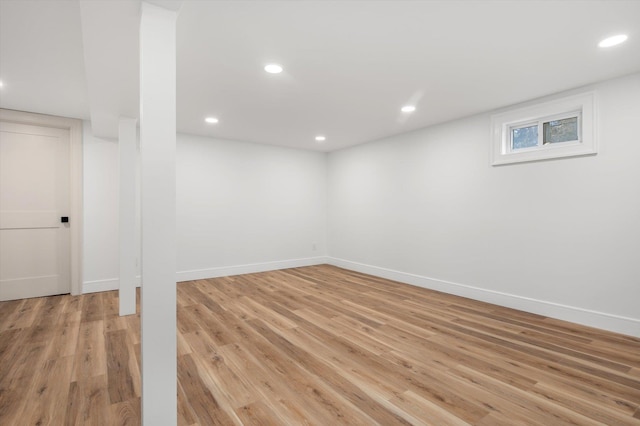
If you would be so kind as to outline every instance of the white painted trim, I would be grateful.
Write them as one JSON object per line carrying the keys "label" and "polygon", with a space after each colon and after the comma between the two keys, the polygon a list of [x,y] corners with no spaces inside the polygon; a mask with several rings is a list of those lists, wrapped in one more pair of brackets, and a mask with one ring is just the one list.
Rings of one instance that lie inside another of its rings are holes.
{"label": "white painted trim", "polygon": [[143,284],[140,301],[141,323],[141,422],[143,426],[177,424],[177,350],[176,240],[176,27],[177,13],[142,1],[139,40],[140,66],[140,175],[142,280]]}
{"label": "white painted trim", "polygon": [[[271,271],[283,269],[326,264],[329,259],[325,256],[319,256],[317,257],[305,258],[268,262],[240,265],[220,267],[196,270],[181,271],[176,273],[176,281],[180,282],[237,275]],[[83,293],[90,293],[117,290],[119,289],[119,279],[117,278],[88,281],[83,282]],[[141,287],[141,276],[136,276],[136,287]]]}
{"label": "white painted trim", "polygon": [[75,119],[4,109],[0,109],[0,120],[9,122],[50,127],[68,130],[70,139],[70,210],[71,214],[70,237],[71,248],[70,259],[71,295],[77,295],[82,294],[82,263],[83,199],[82,195],[83,175],[82,134],[82,121]]}
{"label": "white painted trim", "polygon": [[[253,263],[245,265],[223,266],[215,268],[201,269],[196,269],[189,271],[181,271],[176,273],[176,281],[180,282],[184,281],[203,280],[208,278],[229,277],[234,275],[251,274],[262,272],[275,271],[279,269],[298,268],[305,266],[322,265],[327,263],[327,256],[317,256],[298,259],[281,260],[270,262]],[[85,281],[82,285],[82,293],[95,293],[101,291],[107,291],[118,290],[120,287],[120,282],[117,277],[103,280]],[[141,287],[139,274],[136,278],[136,287]]]}
{"label": "white painted trim", "polygon": [[119,117],[119,139],[118,143],[119,163],[119,266],[119,312],[120,316],[136,314],[136,295],[135,286],[136,280],[137,258],[136,248],[138,243],[136,230],[137,224],[136,204],[137,182],[136,178],[138,154],[137,145],[137,118]]}
{"label": "white painted trim", "polygon": [[304,258],[250,264],[220,267],[196,270],[181,271],[177,273],[177,282],[220,277],[270,271],[291,268],[318,265],[327,263],[328,258],[325,256],[320,256],[316,257]]}
{"label": "white painted trim", "polygon": [[[107,291],[111,291],[118,290],[120,285],[118,277],[111,279],[105,279],[101,280],[85,281],[83,284],[83,294],[99,292]],[[141,279],[138,275],[135,280],[135,286],[139,288],[141,285]]]}
{"label": "white painted trim", "polygon": [[328,264],[355,271],[416,286],[473,299],[515,309],[611,331],[633,336],[640,337],[640,318],[632,318],[546,301],[476,287],[427,277],[332,257],[327,257]]}

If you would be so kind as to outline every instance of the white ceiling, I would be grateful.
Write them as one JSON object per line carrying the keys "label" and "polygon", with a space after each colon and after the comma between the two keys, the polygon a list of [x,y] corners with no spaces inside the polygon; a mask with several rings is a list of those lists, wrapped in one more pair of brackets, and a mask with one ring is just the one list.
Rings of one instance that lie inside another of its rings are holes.
{"label": "white ceiling", "polygon": [[[619,76],[640,71],[640,1],[398,1],[184,1],[181,6],[177,31],[177,70],[178,130],[187,133],[325,151],[338,149]],[[141,2],[134,0],[109,1],[1,0],[0,5],[0,79],[6,84],[0,91],[0,107],[90,119],[97,135],[116,136],[118,116],[138,116],[138,24]],[[629,34],[627,43],[607,50],[596,47],[601,38],[619,33]],[[262,67],[269,62],[280,62],[286,70],[280,75],[266,74]],[[414,102],[418,110],[410,115],[400,113],[400,106]],[[203,119],[210,114],[219,118],[219,125],[207,125]],[[313,140],[318,133],[328,137],[322,145]]]}
{"label": "white ceiling", "polygon": [[89,118],[89,108],[82,51],[82,34],[80,18],[77,2],[45,1],[12,1],[0,0],[0,79],[4,85],[0,90],[0,107],[21,110],[79,118]]}

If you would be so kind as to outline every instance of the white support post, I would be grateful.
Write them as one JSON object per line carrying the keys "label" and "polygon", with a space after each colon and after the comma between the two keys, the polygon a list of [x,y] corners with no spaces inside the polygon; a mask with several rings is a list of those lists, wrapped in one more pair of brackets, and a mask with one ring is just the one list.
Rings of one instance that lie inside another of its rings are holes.
{"label": "white support post", "polygon": [[140,30],[140,118],[142,258],[141,323],[142,381],[142,425],[177,425],[176,279],[176,41],[176,25],[177,13],[143,1]]}
{"label": "white support post", "polygon": [[137,119],[123,117],[119,118],[119,312],[120,316],[136,314],[136,284],[137,256],[136,249],[137,245],[136,238],[136,192],[137,186],[136,177],[137,155]]}

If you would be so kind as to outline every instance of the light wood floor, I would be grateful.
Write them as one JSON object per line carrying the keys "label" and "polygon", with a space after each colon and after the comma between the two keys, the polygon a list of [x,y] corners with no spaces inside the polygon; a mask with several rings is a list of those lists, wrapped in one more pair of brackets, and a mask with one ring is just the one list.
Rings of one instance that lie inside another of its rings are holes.
{"label": "light wood floor", "polygon": [[[380,279],[328,266],[318,266],[178,284],[178,335],[179,425],[333,425],[393,425],[398,424],[471,425],[640,425],[640,339],[615,334]],[[61,296],[0,303],[0,425],[134,425],[140,423],[139,317],[117,317],[118,302],[116,291],[78,296]]]}

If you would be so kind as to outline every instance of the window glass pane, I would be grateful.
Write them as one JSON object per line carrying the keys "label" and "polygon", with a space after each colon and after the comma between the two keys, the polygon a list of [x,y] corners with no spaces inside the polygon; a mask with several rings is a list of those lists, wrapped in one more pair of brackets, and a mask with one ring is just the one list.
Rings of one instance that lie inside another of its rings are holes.
{"label": "window glass pane", "polygon": [[578,117],[571,117],[565,119],[549,121],[543,123],[544,135],[543,144],[573,141],[578,140]]}
{"label": "window glass pane", "polygon": [[536,125],[526,127],[514,128],[512,130],[512,150],[534,147],[538,145],[538,126]]}

